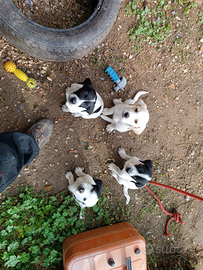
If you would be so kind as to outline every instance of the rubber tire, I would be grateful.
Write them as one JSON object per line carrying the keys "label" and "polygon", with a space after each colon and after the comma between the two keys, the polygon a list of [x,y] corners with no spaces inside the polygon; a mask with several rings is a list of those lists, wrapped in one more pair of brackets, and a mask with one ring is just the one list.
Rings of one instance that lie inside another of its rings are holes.
{"label": "rubber tire", "polygon": [[80,25],[73,28],[65,29],[53,29],[42,26],[34,22],[21,13],[13,3],[11,0],[0,0],[0,33],[12,44],[24,52],[32,56],[43,60],[54,61],[62,61],[64,62],[75,59],[79,59],[91,52],[103,41],[111,29],[116,19],[120,6],[121,0],[99,0],[97,7],[89,19]]}

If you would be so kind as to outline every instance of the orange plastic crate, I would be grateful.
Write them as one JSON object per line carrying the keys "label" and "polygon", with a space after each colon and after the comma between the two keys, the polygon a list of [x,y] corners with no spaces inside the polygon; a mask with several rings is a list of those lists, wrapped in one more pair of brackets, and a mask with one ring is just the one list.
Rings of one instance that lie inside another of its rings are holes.
{"label": "orange plastic crate", "polygon": [[92,230],[68,237],[63,241],[63,262],[64,270],[108,270],[112,269],[121,270],[126,270],[126,258],[131,258],[132,270],[147,270],[145,241],[144,239],[130,223],[126,222],[116,224]]}

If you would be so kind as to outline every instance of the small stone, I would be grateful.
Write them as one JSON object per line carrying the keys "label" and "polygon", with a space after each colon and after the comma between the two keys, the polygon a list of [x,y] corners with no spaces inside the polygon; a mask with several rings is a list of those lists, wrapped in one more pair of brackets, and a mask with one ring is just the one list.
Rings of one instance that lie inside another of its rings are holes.
{"label": "small stone", "polygon": [[52,78],[48,76],[47,79],[47,80],[52,81]]}
{"label": "small stone", "polygon": [[195,152],[193,148],[190,153],[191,156],[194,156],[195,154]]}

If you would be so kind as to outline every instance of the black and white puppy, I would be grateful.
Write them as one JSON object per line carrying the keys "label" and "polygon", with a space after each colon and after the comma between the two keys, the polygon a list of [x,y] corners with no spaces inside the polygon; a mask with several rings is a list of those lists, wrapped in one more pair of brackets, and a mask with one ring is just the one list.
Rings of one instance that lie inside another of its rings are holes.
{"label": "black and white puppy", "polygon": [[73,115],[71,116],[77,117],[81,116],[85,119],[90,119],[99,117],[102,112],[104,105],[103,101],[101,97],[94,89],[92,82],[88,77],[83,83],[79,84],[72,84],[70,88],[69,86],[66,90],[66,102],[62,107],[63,112],[69,112]]}
{"label": "black and white puppy", "polygon": [[141,161],[139,158],[135,157],[128,156],[123,148],[120,148],[118,151],[119,155],[124,159],[127,160],[124,165],[124,167],[122,170],[114,164],[112,163],[108,165],[108,167],[112,174],[116,179],[119,184],[123,185],[123,189],[124,195],[126,198],[126,204],[128,204],[130,200],[130,197],[128,193],[128,189],[138,189],[144,187],[147,182],[151,180],[152,176],[152,161],[150,160]]}
{"label": "black and white puppy", "polygon": [[[81,168],[76,166],[75,171],[75,172],[78,177],[75,182],[72,172],[66,172],[66,178],[67,178],[69,182],[69,186],[68,188],[73,194],[74,199],[77,201],[81,208],[81,210],[86,207],[91,207],[95,205],[99,199],[103,183],[102,180],[97,180],[93,179],[90,175],[83,173]],[[82,214],[80,211],[80,217],[82,220]]]}

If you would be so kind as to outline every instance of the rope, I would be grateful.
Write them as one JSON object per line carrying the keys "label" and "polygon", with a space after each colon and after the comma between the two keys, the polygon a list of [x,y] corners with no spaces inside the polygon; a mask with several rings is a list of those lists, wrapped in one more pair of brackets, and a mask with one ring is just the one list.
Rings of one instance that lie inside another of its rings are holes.
{"label": "rope", "polygon": [[[182,215],[178,212],[175,209],[173,213],[173,214],[166,211],[162,205],[161,202],[155,194],[146,186],[144,187],[149,191],[151,195],[153,195],[158,202],[163,212],[167,213],[166,214],[171,216],[171,217],[168,221],[166,225],[166,231],[164,235],[166,236],[170,236],[168,232],[169,223],[174,219],[177,222],[175,223],[181,222],[179,223],[184,224],[183,220],[182,219]],[[159,183],[154,182],[150,181],[147,183],[152,184],[158,186],[160,186],[174,191],[178,192],[182,194],[190,197],[201,201],[203,202],[203,198],[197,196],[192,194],[170,186]]]}
{"label": "rope", "polygon": [[194,199],[196,199],[203,202],[203,198],[187,192],[185,191],[183,191],[179,189],[163,184],[150,181],[147,183],[162,187],[178,192],[182,194],[190,197]]}

